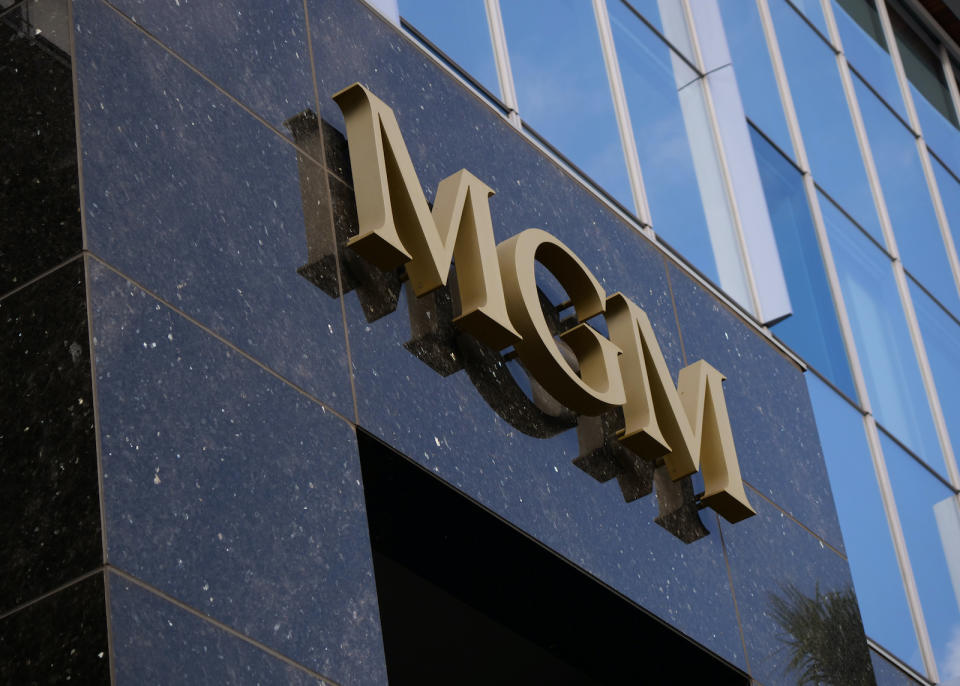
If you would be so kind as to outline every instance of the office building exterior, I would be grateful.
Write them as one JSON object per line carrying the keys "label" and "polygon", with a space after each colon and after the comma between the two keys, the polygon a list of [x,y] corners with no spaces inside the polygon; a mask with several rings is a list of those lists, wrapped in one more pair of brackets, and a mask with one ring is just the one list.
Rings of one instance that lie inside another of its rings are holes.
{"label": "office building exterior", "polygon": [[301,0],[155,3],[144,0],[2,0],[0,9],[3,154],[0,181],[2,583],[0,680],[12,683],[657,683],[960,684],[960,252],[960,15],[947,0],[572,0],[562,2]]}

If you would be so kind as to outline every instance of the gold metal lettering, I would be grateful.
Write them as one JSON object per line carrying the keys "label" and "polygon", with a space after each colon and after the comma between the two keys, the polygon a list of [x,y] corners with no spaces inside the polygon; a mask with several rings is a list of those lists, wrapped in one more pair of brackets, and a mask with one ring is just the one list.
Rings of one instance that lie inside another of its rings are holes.
{"label": "gold metal lettering", "polygon": [[[551,395],[575,412],[594,416],[621,405],[626,425],[618,439],[634,453],[654,462],[663,456],[670,478],[675,481],[702,469],[706,489],[701,501],[732,523],[756,514],[747,498],[740,473],[722,386],[723,375],[702,359],[681,370],[676,388],[645,312],[619,292],[607,298],[604,289],[580,259],[558,239],[543,230],[530,228],[495,246],[488,201],[495,191],[464,169],[440,181],[432,211],[427,203],[393,111],[362,85],[354,84],[334,96],[345,117],[360,230],[347,244],[369,262],[386,271],[405,265],[413,292],[419,297],[447,284],[452,259],[455,265],[462,312],[455,320],[461,328],[496,350],[513,344],[527,369]],[[579,324],[558,336],[576,355],[579,373],[565,359],[544,317],[535,277],[535,262],[550,270],[570,296]],[[612,340],[608,340],[585,322],[604,313]]]}
{"label": "gold metal lettering", "polygon": [[360,231],[347,243],[357,253],[381,269],[389,271],[404,264],[414,292],[418,297],[446,284],[452,258],[456,266],[461,312],[455,320],[461,328],[497,350],[517,341],[519,335],[508,318],[488,202],[494,191],[468,171],[461,170],[440,182],[432,212],[428,206],[393,111],[361,84],[354,84],[333,96],[345,117]]}
{"label": "gold metal lettering", "polygon": [[729,418],[722,390],[723,375],[702,359],[681,370],[676,389],[646,313],[620,292],[608,297],[606,315],[612,341],[623,350],[620,363],[627,399],[623,407],[625,426],[620,441],[637,454],[652,459],[663,456],[671,478],[677,480],[702,469],[705,487],[702,502],[733,523],[755,514],[747,498],[740,474]]}
{"label": "gold metal lettering", "polygon": [[[558,239],[543,230],[531,228],[511,237],[497,246],[507,303],[508,313],[522,337],[515,345],[525,366],[547,391],[572,410],[586,415],[596,415],[625,402],[626,398],[617,360],[620,351],[614,344],[584,322],[605,310],[605,292],[596,279],[578,257]],[[538,295],[535,273],[535,262],[539,262],[557,278],[570,297],[580,324],[558,336],[573,350],[579,363],[580,375],[575,372],[565,360],[547,324]]]}

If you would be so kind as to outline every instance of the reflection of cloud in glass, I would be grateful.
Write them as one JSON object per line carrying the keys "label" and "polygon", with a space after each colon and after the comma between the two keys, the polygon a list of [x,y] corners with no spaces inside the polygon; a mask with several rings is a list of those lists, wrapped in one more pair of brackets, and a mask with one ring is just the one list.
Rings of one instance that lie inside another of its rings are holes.
{"label": "reflection of cloud in glass", "polygon": [[960,624],[953,626],[952,635],[946,647],[945,656],[942,666],[942,686],[960,686]]}

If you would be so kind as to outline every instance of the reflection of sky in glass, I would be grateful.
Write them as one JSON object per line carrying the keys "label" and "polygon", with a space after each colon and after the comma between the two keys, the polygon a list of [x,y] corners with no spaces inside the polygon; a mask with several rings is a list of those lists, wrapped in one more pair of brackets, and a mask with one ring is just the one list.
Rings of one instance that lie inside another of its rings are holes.
{"label": "reflection of sky in glass", "polygon": [[960,546],[960,540],[942,541],[934,507],[952,495],[951,491],[908,455],[886,436],[881,433],[881,442],[908,551],[919,594],[924,617],[930,637],[941,679],[945,682],[960,678],[960,600],[957,596],[950,575],[947,559],[948,554],[956,555],[956,546]]}
{"label": "reflection of sky in glass", "polygon": [[825,36],[829,36],[829,34],[820,4],[819,0],[791,0],[796,8]]}
{"label": "reflection of sky in glass", "polygon": [[915,30],[907,19],[901,17],[896,8],[891,5],[890,19],[896,36],[902,62],[910,84],[910,88],[922,131],[927,144],[956,172],[960,172],[960,133],[957,129],[957,119],[946,83],[940,58],[929,44],[934,40],[921,29]]}
{"label": "reflection of sky in glass", "polygon": [[591,4],[577,0],[512,0],[501,5],[521,117],[588,175],[627,207],[634,207],[594,17]]}
{"label": "reflection of sky in glass", "polygon": [[756,2],[719,2],[729,48],[745,112],[750,119],[785,152],[792,153],[793,149],[780,101],[774,74]]}
{"label": "reflection of sky in glass", "polygon": [[[625,1],[635,9],[685,56],[694,62],[694,54],[686,24],[682,0],[627,0]],[[620,0],[607,0],[611,11],[614,3],[619,4]]]}
{"label": "reflection of sky in glass", "polygon": [[879,18],[873,0],[834,0],[833,7],[845,55],[848,61],[885,100],[905,121],[907,117],[892,61],[888,53]]}
{"label": "reflection of sky in glass", "polygon": [[715,282],[719,280],[706,225],[706,218],[701,199],[687,130],[678,90],[687,83],[698,89],[697,74],[671,51],[663,42],[618,1],[608,5],[612,29],[652,217],[653,229]]}
{"label": "reflection of sky in glass", "polygon": [[849,213],[878,239],[882,240],[877,216],[841,83],[835,54],[788,5],[785,0],[770,0],[770,7],[804,141],[814,178]]}
{"label": "reflection of sky in glass", "polygon": [[459,0],[452,2],[445,0],[399,0],[401,15],[411,24],[493,94],[500,96],[496,69],[483,0]]}
{"label": "reflection of sky in glass", "polygon": [[813,405],[819,435],[841,526],[844,536],[844,543],[866,632],[869,636],[919,671],[924,671],[919,657],[918,646],[865,434],[862,416],[814,375],[807,372],[805,376]]}
{"label": "reflection of sky in glass", "polygon": [[915,138],[855,75],[853,81],[890,218],[896,236],[898,248],[906,269],[916,276],[943,303],[955,312],[960,313],[960,301],[921,164]]}
{"label": "reflection of sky in glass", "polygon": [[911,281],[909,281],[912,298],[917,315],[929,362],[933,373],[938,396],[954,450],[960,449],[960,372],[960,326]]}
{"label": "reflection of sky in glass", "polygon": [[956,173],[960,173],[960,131],[951,123],[935,108],[911,85],[911,89],[924,138],[929,147]]}
{"label": "reflection of sky in glass", "polygon": [[753,144],[791,302],[793,314],[772,327],[775,334],[853,399],[856,395],[834,309],[800,172],[765,140],[751,128]]}
{"label": "reflection of sky in glass", "polygon": [[913,450],[931,464],[943,469],[943,461],[916,359],[903,312],[889,259],[825,198],[821,197],[821,205],[839,277],[872,407],[877,420]]}
{"label": "reflection of sky in glass", "polygon": [[955,248],[960,247],[960,183],[935,159],[930,158],[941,198],[951,231]]}

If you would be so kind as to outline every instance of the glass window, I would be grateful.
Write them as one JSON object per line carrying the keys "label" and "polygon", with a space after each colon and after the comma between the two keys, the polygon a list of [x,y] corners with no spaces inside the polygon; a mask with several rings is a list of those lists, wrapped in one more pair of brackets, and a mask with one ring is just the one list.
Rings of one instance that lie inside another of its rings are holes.
{"label": "glass window", "polygon": [[493,94],[501,96],[497,73],[483,0],[460,0],[454,3],[443,0],[400,0],[400,15]]}
{"label": "glass window", "polygon": [[896,236],[898,248],[906,269],[916,276],[944,304],[955,312],[960,313],[960,301],[919,157],[919,153],[914,136],[866,86],[860,79],[854,76],[853,81],[890,218]]}
{"label": "glass window", "polygon": [[820,4],[819,0],[791,0],[792,3],[825,37],[830,35],[829,34]]}
{"label": "glass window", "polygon": [[685,12],[681,0],[624,0],[649,22],[679,51],[690,60],[694,61],[694,53],[686,21]]}
{"label": "glass window", "polygon": [[890,57],[877,10],[873,0],[834,0],[834,12],[845,55],[848,61],[897,113],[906,121],[907,116],[892,61]]}
{"label": "glass window", "polygon": [[751,1],[719,2],[724,28],[746,116],[783,150],[790,154],[793,148],[778,92],[775,76],[756,3]]}
{"label": "glass window", "polygon": [[739,301],[749,304],[749,297],[714,142],[704,107],[701,79],[696,72],[620,2],[610,2],[608,9],[650,208],[654,230],[682,255]]}
{"label": "glass window", "polygon": [[770,0],[770,7],[806,149],[814,178],[850,214],[878,240],[882,238],[877,216],[841,82],[835,55],[832,49],[822,41],[784,0]]}
{"label": "glass window", "polygon": [[[960,448],[960,386],[957,382],[960,377],[960,325],[911,281],[909,281],[913,301],[945,421],[951,436],[951,442],[956,452]],[[939,464],[933,464],[938,468],[946,475]]]}
{"label": "glass window", "polygon": [[950,489],[937,479],[881,432],[881,441],[911,564],[918,590],[924,617],[942,683],[955,683],[960,677],[960,661],[957,647],[960,642],[960,540],[960,502]]}
{"label": "glass window", "polygon": [[935,152],[955,171],[960,171],[960,135],[957,118],[947,86],[940,58],[935,48],[936,42],[906,10],[891,3],[889,13],[898,44],[901,58],[910,86],[923,134],[928,146]]}
{"label": "glass window", "polygon": [[520,117],[625,206],[634,207],[594,16],[591,4],[577,0],[512,0],[501,4],[502,13],[516,88]]}
{"label": "glass window", "polygon": [[865,236],[827,199],[821,196],[821,205],[844,299],[850,320],[873,411],[878,421],[929,463],[942,465],[938,441],[904,315],[901,306],[889,258]]}
{"label": "glass window", "polygon": [[773,333],[852,398],[856,396],[809,208],[804,190],[802,174],[755,130],[750,129],[765,196],[789,293],[793,314],[772,327]]}
{"label": "glass window", "polygon": [[931,161],[940,195],[951,231],[955,249],[960,245],[960,183],[938,160],[931,158]]}
{"label": "glass window", "polygon": [[923,667],[899,569],[865,434],[862,416],[815,376],[807,372],[806,378],[825,460],[844,538],[844,544],[867,635],[921,672]]}

